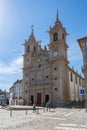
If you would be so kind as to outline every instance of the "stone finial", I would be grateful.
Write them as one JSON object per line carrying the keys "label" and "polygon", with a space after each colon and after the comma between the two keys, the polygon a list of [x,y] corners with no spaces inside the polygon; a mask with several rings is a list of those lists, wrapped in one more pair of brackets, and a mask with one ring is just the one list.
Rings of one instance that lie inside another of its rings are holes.
{"label": "stone finial", "polygon": [[41,47],[41,44],[42,40],[38,41],[37,41],[40,45]]}
{"label": "stone finial", "polygon": [[47,51],[47,47],[45,46],[44,45],[44,50]]}
{"label": "stone finial", "polygon": [[58,15],[59,17],[58,8],[57,10],[56,21],[58,21],[59,20]]}
{"label": "stone finial", "polygon": [[61,24],[62,26],[61,20],[60,22],[59,17],[58,8],[57,11],[55,24]]}
{"label": "stone finial", "polygon": [[34,26],[33,24],[31,27],[31,33],[33,36],[34,28],[33,30]]}

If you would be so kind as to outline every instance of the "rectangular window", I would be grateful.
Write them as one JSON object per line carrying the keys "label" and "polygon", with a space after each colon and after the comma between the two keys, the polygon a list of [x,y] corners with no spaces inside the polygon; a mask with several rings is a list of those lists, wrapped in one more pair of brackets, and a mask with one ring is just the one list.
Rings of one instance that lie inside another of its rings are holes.
{"label": "rectangular window", "polygon": [[81,80],[79,78],[79,84],[81,87]]}
{"label": "rectangular window", "polygon": [[49,76],[46,76],[46,78],[49,78]]}
{"label": "rectangular window", "polygon": [[75,82],[77,85],[77,76],[75,76]]}
{"label": "rectangular window", "polygon": [[71,72],[71,81],[73,81],[73,76]]}
{"label": "rectangular window", "polygon": [[87,56],[87,42],[85,42],[85,44],[86,54]]}

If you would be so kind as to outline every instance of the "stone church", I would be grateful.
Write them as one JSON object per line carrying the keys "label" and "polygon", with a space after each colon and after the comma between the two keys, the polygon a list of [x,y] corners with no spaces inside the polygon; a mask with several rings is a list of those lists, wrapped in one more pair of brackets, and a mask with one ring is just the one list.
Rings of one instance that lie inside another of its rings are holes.
{"label": "stone church", "polygon": [[[25,104],[29,105],[30,101],[32,104],[35,103],[38,105],[43,105],[47,103],[49,100],[50,105],[53,106],[53,105],[58,106],[63,106],[66,102],[70,100],[70,96],[69,71],[72,71],[72,69],[68,67],[69,62],[67,56],[67,52],[68,46],[66,40],[67,33],[61,22],[58,17],[58,13],[57,12],[56,20],[53,27],[50,27],[50,28],[48,32],[50,37],[50,41],[48,45],[48,50],[46,46],[45,45],[44,49],[41,47],[40,43],[37,42],[34,35],[33,28],[30,36],[28,40],[25,40],[24,47],[24,53],[23,58],[24,62],[23,67],[23,77],[24,89],[23,93],[24,103]],[[75,72],[75,73],[82,81],[84,80],[80,75]],[[79,97],[78,95],[78,99],[79,101]]]}

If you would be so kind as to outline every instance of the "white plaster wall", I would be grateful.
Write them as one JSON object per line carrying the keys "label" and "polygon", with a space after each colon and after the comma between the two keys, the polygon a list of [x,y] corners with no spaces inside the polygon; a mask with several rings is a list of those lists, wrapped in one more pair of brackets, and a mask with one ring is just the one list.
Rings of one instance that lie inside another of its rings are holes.
{"label": "white plaster wall", "polygon": [[[81,78],[78,76],[77,77],[77,84],[75,81],[75,75],[76,74],[72,73],[73,77],[73,81],[71,81],[71,76],[70,78],[71,74],[70,75],[71,72],[69,70],[69,79],[70,93],[70,101],[82,101],[83,99],[81,94],[80,93],[80,89],[82,89],[83,85],[82,81],[83,82]],[[81,85],[79,83],[79,77],[81,81]]]}

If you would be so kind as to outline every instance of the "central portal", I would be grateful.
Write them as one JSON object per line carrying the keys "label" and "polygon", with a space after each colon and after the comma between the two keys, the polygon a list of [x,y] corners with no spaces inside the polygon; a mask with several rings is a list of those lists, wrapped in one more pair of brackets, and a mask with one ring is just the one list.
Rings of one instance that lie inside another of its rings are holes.
{"label": "central portal", "polygon": [[37,105],[41,105],[41,93],[37,93]]}
{"label": "central portal", "polygon": [[31,100],[30,104],[32,105],[34,102],[34,97],[35,96],[31,95]]}
{"label": "central portal", "polygon": [[49,95],[47,95],[49,94],[45,95],[45,105],[49,100]]}

